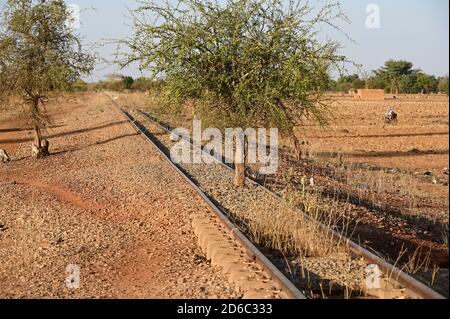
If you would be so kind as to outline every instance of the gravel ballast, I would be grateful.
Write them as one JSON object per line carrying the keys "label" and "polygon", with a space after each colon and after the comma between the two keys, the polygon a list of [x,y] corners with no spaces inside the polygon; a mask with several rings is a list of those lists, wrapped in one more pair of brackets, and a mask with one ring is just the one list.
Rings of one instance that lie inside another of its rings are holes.
{"label": "gravel ballast", "polygon": [[[269,233],[278,228],[281,240],[284,233],[291,230],[289,223],[295,224],[295,220],[291,220],[295,213],[284,203],[271,196],[260,187],[248,183],[244,189],[239,189],[233,186],[233,172],[219,164],[191,164],[181,163],[181,167],[195,180],[197,184],[207,195],[215,200],[227,213],[233,219],[238,222],[243,221],[242,230],[245,231],[245,223],[252,223],[262,231],[258,234],[246,232],[258,244],[263,245],[265,232]],[[361,260],[355,259],[336,249],[336,253],[331,253],[319,258],[302,258],[300,262],[296,256],[288,257],[290,266],[295,268],[295,280],[306,295],[310,296],[315,293],[319,293],[325,287],[341,287],[335,293],[343,293],[342,287],[346,287],[350,290],[357,292],[363,289],[361,285],[365,282],[365,271],[367,264]],[[131,110],[131,114],[141,123],[169,150],[174,144],[169,135],[163,132],[139,112]],[[286,263],[275,258],[274,262],[285,271],[286,275],[292,274],[293,269],[289,269]]]}
{"label": "gravel ballast", "polygon": [[[0,166],[0,298],[241,298],[241,294],[237,293],[218,267],[211,266],[197,245],[191,226],[191,214],[208,214],[209,210],[201,200],[148,143],[139,137],[120,115],[109,106],[107,98],[79,101],[66,110],[55,110],[58,127],[49,131],[52,156],[40,161],[29,158],[30,146],[28,131],[18,131],[14,141],[0,140],[0,145],[11,150],[12,163]],[[67,265],[76,265],[80,270],[80,288],[70,290],[65,283],[68,278]]]}

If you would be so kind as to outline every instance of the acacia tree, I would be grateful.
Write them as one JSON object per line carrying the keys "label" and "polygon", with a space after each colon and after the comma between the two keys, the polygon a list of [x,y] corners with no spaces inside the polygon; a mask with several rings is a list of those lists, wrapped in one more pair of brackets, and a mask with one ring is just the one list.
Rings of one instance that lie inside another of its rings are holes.
{"label": "acacia tree", "polygon": [[402,79],[412,74],[418,70],[413,70],[413,63],[407,61],[399,60],[401,61],[390,60],[384,63],[386,64],[378,70],[374,71],[376,78],[385,82],[389,85],[390,93],[394,93],[398,95]]}
{"label": "acacia tree", "polygon": [[444,93],[448,95],[449,95],[449,79],[448,75],[444,77],[439,78],[438,89],[440,93]]}
{"label": "acacia tree", "polygon": [[[259,0],[228,0],[224,1],[204,0],[183,0],[175,1],[143,0],[134,12],[134,36],[123,41],[130,49],[120,60],[122,66],[138,61],[142,70],[150,71],[152,76],[163,80],[162,95],[169,106],[180,106],[189,101],[193,103],[195,111],[203,120],[210,121],[217,127],[243,127],[278,128],[281,134],[295,139],[294,129],[307,116],[322,124],[326,124],[326,111],[330,102],[324,96],[329,84],[329,73],[332,67],[340,68],[346,59],[338,54],[339,44],[331,40],[319,41],[319,30],[322,25],[339,29],[338,24],[346,19],[338,4],[328,4],[317,11],[305,1]],[[235,184],[242,187],[245,182],[245,165],[237,162]]]}
{"label": "acacia tree", "polygon": [[63,0],[8,0],[5,5],[0,16],[0,102],[12,104],[19,98],[21,104],[25,106],[34,131],[33,154],[37,159],[49,155],[48,142],[42,138],[42,130],[48,125],[49,119],[42,107],[46,101],[60,92],[67,90],[81,75],[90,73],[93,68],[94,58],[82,50],[79,38],[71,27],[71,13]]}

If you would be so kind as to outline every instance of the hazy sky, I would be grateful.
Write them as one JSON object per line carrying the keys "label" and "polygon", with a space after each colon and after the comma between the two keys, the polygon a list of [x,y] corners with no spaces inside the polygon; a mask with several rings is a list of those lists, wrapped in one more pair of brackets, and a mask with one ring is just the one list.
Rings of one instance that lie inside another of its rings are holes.
{"label": "hazy sky", "polygon": [[[357,63],[362,64],[365,70],[372,70],[378,68],[388,59],[405,59],[414,63],[416,68],[420,68],[428,73],[438,75],[447,75],[449,70],[449,0],[341,0],[341,4],[351,20],[351,25],[344,25],[344,29],[353,39],[356,43],[348,41],[340,35],[333,33],[327,35],[340,40],[344,46],[343,53]],[[81,12],[81,26],[79,30],[86,43],[94,43],[102,39],[113,39],[129,35],[133,32],[129,26],[128,9],[136,6],[135,0],[67,0],[67,4],[74,4],[85,10]],[[370,14],[365,11],[369,4],[376,4],[380,11],[380,28],[368,28],[365,21]],[[116,71],[116,67],[103,64],[98,66],[91,79],[96,81],[109,73]],[[115,51],[115,46],[111,45],[98,49],[100,55],[106,58],[111,58],[111,54]],[[121,72],[135,77],[141,75],[135,66]],[[318,0],[309,0],[312,5],[322,3]],[[0,0],[0,4],[6,1]]]}

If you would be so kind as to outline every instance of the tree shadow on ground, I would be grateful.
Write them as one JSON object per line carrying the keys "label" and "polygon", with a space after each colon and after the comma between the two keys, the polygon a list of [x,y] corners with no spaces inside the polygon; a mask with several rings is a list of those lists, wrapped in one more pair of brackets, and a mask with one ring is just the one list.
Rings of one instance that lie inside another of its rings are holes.
{"label": "tree shadow on ground", "polygon": [[[437,155],[448,155],[450,150],[419,150],[415,149],[408,151],[389,151],[367,152],[344,152],[339,154],[350,158],[383,157],[387,158],[400,157],[412,157],[416,156]],[[325,158],[336,158],[336,152],[319,152],[315,155]]]}
{"label": "tree shadow on ground", "polygon": [[433,136],[437,135],[442,136],[448,136],[450,132],[428,132],[426,133],[405,133],[391,134],[381,135],[383,134],[366,135],[360,134],[362,135],[356,135],[334,136],[326,136],[316,137],[312,138],[317,140],[324,139],[328,139],[333,138],[337,139],[358,138],[384,138],[405,137],[412,137],[429,136]]}
{"label": "tree shadow on ground", "polygon": [[[0,129],[0,133],[9,133],[18,132],[31,131],[34,129],[32,128],[26,127],[18,128],[20,127],[16,127],[14,128],[10,128]],[[57,128],[64,127],[67,125],[54,125],[49,127],[48,128],[48,129],[52,129]]]}
{"label": "tree shadow on ground", "polygon": [[[85,128],[76,130],[53,134],[46,136],[47,140],[52,138],[68,136],[72,135],[85,133],[103,129],[106,128],[123,124],[128,123],[125,121],[116,121],[118,122],[114,122],[94,127],[89,128]],[[18,139],[8,139],[0,140],[0,145],[3,144],[11,144],[29,142],[33,141],[33,138],[20,138]]]}
{"label": "tree shadow on ground", "polygon": [[[92,147],[100,145],[102,145],[125,138],[140,135],[137,133],[129,133],[131,134],[127,134],[118,136],[101,141],[96,142],[82,147],[75,148],[71,148],[64,150],[53,152],[51,152],[50,156],[54,156],[66,154],[75,152]],[[31,156],[28,156],[20,158],[16,159],[14,159],[10,162],[17,162],[31,158]]]}

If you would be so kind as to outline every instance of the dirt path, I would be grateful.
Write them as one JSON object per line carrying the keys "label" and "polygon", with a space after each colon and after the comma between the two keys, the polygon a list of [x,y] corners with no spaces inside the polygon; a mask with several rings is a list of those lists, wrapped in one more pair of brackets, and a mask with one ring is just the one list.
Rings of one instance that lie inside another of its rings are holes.
{"label": "dirt path", "polygon": [[[147,143],[143,141],[103,99],[96,98],[87,106],[79,106],[69,113],[56,112],[56,127],[49,132],[53,157],[38,161],[29,158],[28,132],[12,122],[0,122],[0,146],[8,150],[13,160],[9,165],[0,165],[0,297],[13,298],[86,298],[240,298],[218,268],[210,266],[197,246],[190,224],[192,214],[208,211],[204,204]],[[66,285],[66,266],[73,264],[80,268],[80,289],[69,289]]]}

